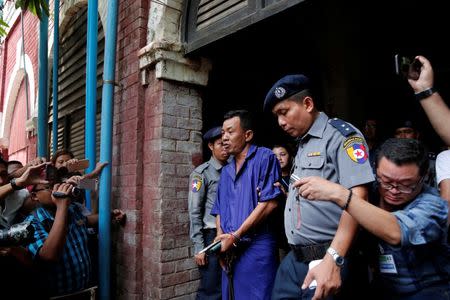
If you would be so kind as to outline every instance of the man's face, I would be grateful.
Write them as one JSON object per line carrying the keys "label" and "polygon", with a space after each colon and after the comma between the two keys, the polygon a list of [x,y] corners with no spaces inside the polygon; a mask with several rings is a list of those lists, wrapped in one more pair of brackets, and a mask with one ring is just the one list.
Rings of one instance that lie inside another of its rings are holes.
{"label": "man's face", "polygon": [[291,136],[296,138],[302,136],[307,133],[312,124],[314,120],[314,117],[312,113],[313,107],[309,104],[305,104],[305,100],[301,103],[297,101],[286,99],[276,104],[272,110],[272,112],[277,118],[279,126],[287,133]]}
{"label": "man's face", "polygon": [[221,162],[226,162],[227,158],[228,160],[229,155],[225,150],[225,146],[224,148],[222,140],[221,138],[217,138],[214,142],[210,142],[208,145],[210,149],[212,152],[213,157],[214,157]]}
{"label": "man's face", "polygon": [[58,156],[55,162],[55,167],[58,169],[64,166],[64,163],[71,159],[71,156],[68,154],[65,154]]}
{"label": "man's face", "polygon": [[394,138],[398,138],[417,139],[418,137],[418,135],[417,131],[412,128],[408,127],[400,127],[395,130]]}
{"label": "man's face", "polygon": [[242,152],[246,145],[246,143],[250,141],[247,136],[249,131],[246,132],[241,126],[240,119],[237,115],[236,117],[231,118],[224,121],[222,129],[222,140],[223,146],[226,152],[230,155],[236,155]]}
{"label": "man's face", "polygon": [[378,189],[382,200],[391,206],[400,206],[409,202],[415,198],[419,193],[423,184],[422,182],[422,178],[419,174],[419,167],[414,163],[407,164],[399,166],[384,157],[382,157],[379,162],[377,170]]}
{"label": "man's face", "polygon": [[34,201],[38,202],[44,206],[50,207],[55,205],[54,204],[51,197],[52,191],[52,190],[49,185],[48,185],[39,184],[34,186],[33,190],[31,192],[31,199]]}
{"label": "man's face", "polygon": [[8,178],[7,166],[3,164],[0,164],[0,186],[2,186],[8,183],[9,183]]}

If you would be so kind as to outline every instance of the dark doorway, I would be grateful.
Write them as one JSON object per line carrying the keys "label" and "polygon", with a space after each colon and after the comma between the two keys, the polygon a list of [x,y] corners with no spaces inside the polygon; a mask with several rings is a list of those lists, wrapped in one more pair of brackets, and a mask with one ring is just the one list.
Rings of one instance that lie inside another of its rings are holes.
{"label": "dark doorway", "polygon": [[307,1],[201,49],[194,54],[210,58],[213,64],[209,83],[204,95],[204,120],[205,128],[221,123],[223,114],[228,110],[242,108],[252,111],[258,121],[257,143],[267,146],[289,138],[279,130],[274,119],[262,113],[262,104],[266,93],[273,83],[282,76],[300,72],[309,75],[316,84],[316,91],[324,103],[323,107],[330,117],[338,116],[361,128],[362,121],[369,117],[378,118],[384,126],[384,137],[390,136],[394,122],[402,117],[414,118],[421,128],[423,139],[433,151],[438,151],[442,143],[433,131],[420,106],[414,99],[408,83],[394,74],[393,54],[402,53],[410,55],[421,54],[429,58],[435,68],[436,86],[445,99],[449,98],[449,87],[444,84],[450,79],[450,62],[446,59],[450,52],[444,40],[450,22],[443,3],[436,1],[380,1],[369,3],[347,3],[315,0]]}

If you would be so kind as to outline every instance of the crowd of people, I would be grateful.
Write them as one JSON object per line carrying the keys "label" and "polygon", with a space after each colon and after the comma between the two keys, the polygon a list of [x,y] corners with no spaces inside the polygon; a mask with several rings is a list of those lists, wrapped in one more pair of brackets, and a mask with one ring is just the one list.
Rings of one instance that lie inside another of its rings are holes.
{"label": "crowd of people", "polygon": [[[448,205],[450,190],[450,150],[441,152],[438,156],[430,155],[420,139],[419,131],[412,120],[406,120],[396,125],[391,137],[384,141],[378,139],[376,133],[377,120],[367,120],[362,132],[353,125],[338,118],[330,118],[320,110],[308,77],[302,74],[285,76],[276,82],[268,92],[263,104],[264,111],[273,113],[282,130],[295,139],[296,151],[291,151],[289,146],[276,144],[270,149],[253,144],[254,128],[251,114],[243,109],[225,113],[223,124],[208,131],[204,138],[212,152],[212,159],[195,170],[190,177],[189,208],[191,236],[194,243],[195,260],[201,271],[209,268],[209,272],[202,272],[197,299],[446,299],[450,299],[450,248],[448,242]],[[423,56],[416,56],[421,65],[420,77],[407,79],[434,128],[446,145],[450,145],[450,131],[445,124],[450,117],[450,111],[434,86],[433,70],[429,61]],[[221,247],[207,248],[209,244],[218,240]],[[216,145],[221,154],[219,158],[212,145]],[[217,275],[222,268],[221,280]]]}
{"label": "crowd of people", "polygon": [[[95,204],[91,210],[86,207],[82,183],[97,178],[106,163],[98,163],[92,173],[84,174],[84,167],[77,167],[79,162],[70,151],[63,149],[55,153],[50,163],[43,158],[36,158],[24,166],[21,162],[0,160],[0,228],[3,232],[0,250],[0,265],[2,269],[0,280],[4,299],[45,299],[56,296],[69,295],[96,285],[96,266],[92,264],[97,255],[89,241],[97,237],[96,227],[99,222]],[[111,214],[112,220],[121,223],[125,218],[125,214],[120,209],[114,209]],[[23,224],[21,231],[14,227]],[[97,201],[96,197],[92,199],[93,203]]]}
{"label": "crowd of people", "polygon": [[[193,243],[194,258],[201,276],[197,299],[208,299],[450,299],[450,249],[448,241],[450,190],[450,149],[431,156],[420,140],[420,132],[413,120],[404,120],[396,125],[390,138],[381,142],[376,135],[377,120],[367,120],[362,132],[352,124],[337,118],[331,118],[320,110],[309,78],[302,74],[282,76],[268,91],[262,108],[276,117],[279,127],[295,140],[295,148],[289,143],[272,145],[271,149],[254,144],[255,127],[253,115],[247,110],[233,110],[226,113],[222,124],[207,131],[202,138],[211,152],[211,158],[191,172],[188,201],[191,239]],[[81,162],[68,150],[60,149],[48,163],[44,158],[38,158],[24,165],[19,161],[0,159],[0,254],[2,297],[44,299],[78,292],[96,284],[95,263],[96,254],[89,241],[95,239],[98,220],[95,187],[91,191],[92,209],[86,207],[83,186],[100,175],[106,163],[98,163],[92,172],[85,174],[84,168],[74,168]],[[434,73],[430,63],[424,56],[417,56],[421,66],[420,77],[407,80],[435,130],[446,145],[450,145],[450,131],[446,125],[450,111],[434,85]],[[112,219],[119,223],[125,221],[125,214],[118,208],[111,212]],[[11,232],[23,224],[19,239],[11,237]],[[215,243],[219,247],[206,247]]]}

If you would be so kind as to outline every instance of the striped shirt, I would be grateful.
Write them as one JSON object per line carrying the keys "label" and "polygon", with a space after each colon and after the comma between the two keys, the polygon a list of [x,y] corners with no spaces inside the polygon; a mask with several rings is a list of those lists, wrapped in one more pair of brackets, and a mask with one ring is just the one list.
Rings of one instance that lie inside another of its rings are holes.
{"label": "striped shirt", "polygon": [[[49,263],[46,267],[46,275],[51,295],[60,295],[75,292],[87,288],[90,280],[91,272],[91,261],[88,248],[87,223],[87,219],[83,215],[79,205],[75,204],[71,204],[68,209],[68,230],[63,252],[60,260],[56,263]],[[38,258],[39,251],[47,238],[54,220],[54,216],[49,211],[42,207],[39,207],[30,215],[25,219],[31,221],[35,230],[34,237],[35,241],[27,246],[34,259]]]}

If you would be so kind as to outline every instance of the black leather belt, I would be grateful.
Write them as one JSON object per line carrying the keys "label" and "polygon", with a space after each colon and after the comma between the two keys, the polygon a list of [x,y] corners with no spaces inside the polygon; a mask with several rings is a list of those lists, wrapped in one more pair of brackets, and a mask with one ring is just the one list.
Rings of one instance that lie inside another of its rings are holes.
{"label": "black leather belt", "polygon": [[332,242],[326,242],[326,243],[304,246],[294,245],[290,244],[290,246],[295,255],[295,256],[298,261],[309,262],[314,260],[321,259],[325,256],[327,250],[331,243]]}

